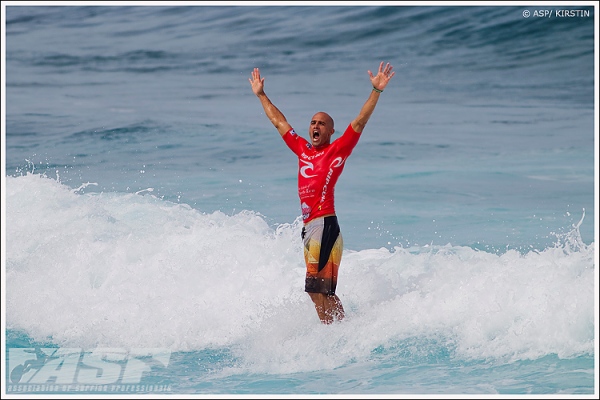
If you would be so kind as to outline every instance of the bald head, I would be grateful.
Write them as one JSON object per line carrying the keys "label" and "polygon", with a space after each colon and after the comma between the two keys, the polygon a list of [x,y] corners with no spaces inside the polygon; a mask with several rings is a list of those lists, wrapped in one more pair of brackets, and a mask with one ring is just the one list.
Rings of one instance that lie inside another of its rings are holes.
{"label": "bald head", "polygon": [[326,121],[328,127],[330,127],[333,131],[334,127],[334,122],[332,117],[328,114],[324,112],[317,112],[313,117],[313,121],[315,118],[319,118],[325,121]]}
{"label": "bald head", "polygon": [[312,117],[309,128],[309,136],[311,140],[312,145],[318,148],[330,144],[330,140],[331,136],[334,132],[334,122],[330,115],[324,112],[318,112]]}

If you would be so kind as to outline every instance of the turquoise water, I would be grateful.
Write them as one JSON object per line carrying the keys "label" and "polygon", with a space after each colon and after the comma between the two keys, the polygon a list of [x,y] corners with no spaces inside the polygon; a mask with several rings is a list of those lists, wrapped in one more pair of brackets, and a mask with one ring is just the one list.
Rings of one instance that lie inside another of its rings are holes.
{"label": "turquoise water", "polygon": [[[3,185],[5,345],[5,393],[257,395],[597,395],[597,284],[595,162],[598,132],[594,124],[594,7],[441,6],[19,6],[3,3],[6,19],[6,119]],[[397,73],[383,95],[336,187],[336,206],[345,246],[337,292],[348,314],[345,322],[323,327],[302,287],[304,273],[296,179],[297,161],[269,122],[247,83],[253,67],[261,67],[267,93],[301,135],[307,132],[309,119],[316,111],[329,111],[339,128],[353,120],[370,92],[367,70],[376,69],[380,61],[391,61]],[[574,17],[524,18],[523,10],[589,10]]]}

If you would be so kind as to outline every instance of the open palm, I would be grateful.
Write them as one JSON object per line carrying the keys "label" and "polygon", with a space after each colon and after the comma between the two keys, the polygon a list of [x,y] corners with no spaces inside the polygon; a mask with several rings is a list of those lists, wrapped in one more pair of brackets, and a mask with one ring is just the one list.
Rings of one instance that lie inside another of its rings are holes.
{"label": "open palm", "polygon": [[387,85],[391,78],[396,74],[392,71],[393,67],[388,63],[384,66],[382,61],[379,66],[378,72],[375,77],[370,70],[368,71],[373,87],[379,90],[383,90]]}

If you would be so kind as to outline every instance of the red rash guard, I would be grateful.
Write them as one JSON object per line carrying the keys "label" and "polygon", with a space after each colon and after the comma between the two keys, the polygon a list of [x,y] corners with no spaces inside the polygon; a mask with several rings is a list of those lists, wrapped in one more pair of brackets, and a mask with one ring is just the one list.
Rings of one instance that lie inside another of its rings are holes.
{"label": "red rash guard", "polygon": [[305,224],[315,218],[330,214],[335,214],[334,199],[334,188],[337,181],[344,168],[345,162],[358,142],[361,134],[354,131],[350,124],[342,136],[324,148],[317,150],[305,139],[298,136],[292,128],[282,136],[289,148],[297,155],[299,160],[298,183],[298,192],[300,199],[303,220]]}

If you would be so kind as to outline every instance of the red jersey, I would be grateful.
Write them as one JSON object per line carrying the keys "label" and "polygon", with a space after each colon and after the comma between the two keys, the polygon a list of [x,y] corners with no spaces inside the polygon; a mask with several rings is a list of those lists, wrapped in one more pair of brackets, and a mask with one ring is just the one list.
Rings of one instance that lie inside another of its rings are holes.
{"label": "red jersey", "polygon": [[299,160],[298,181],[298,193],[300,200],[303,220],[305,224],[313,219],[325,215],[335,213],[334,200],[334,188],[337,181],[344,168],[345,162],[358,142],[361,134],[354,131],[350,124],[343,135],[324,148],[317,150],[305,139],[296,134],[293,128],[284,134],[283,138],[288,147],[297,155]]}

